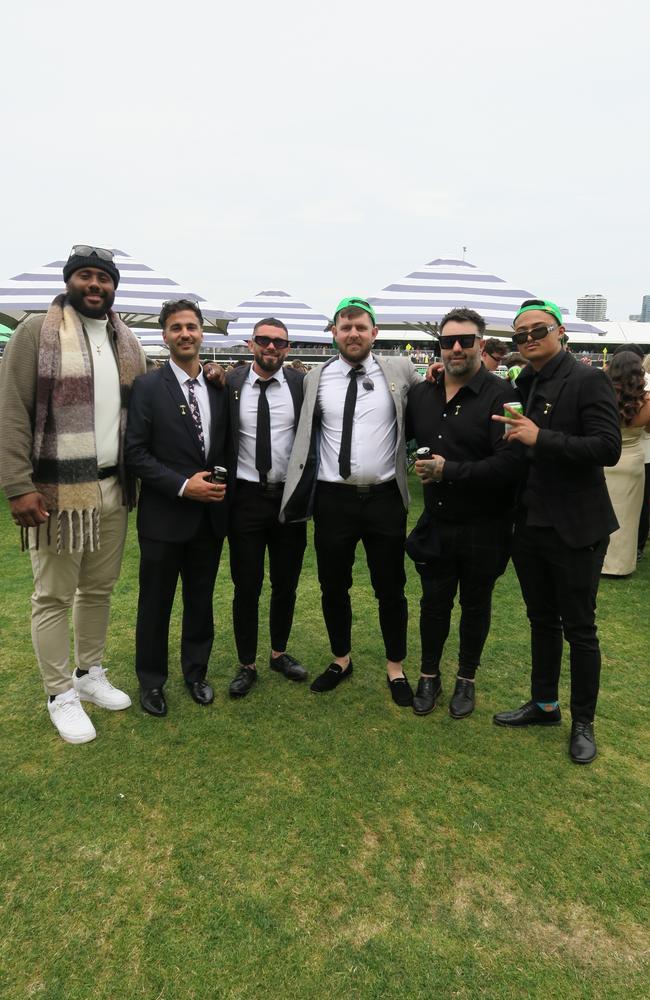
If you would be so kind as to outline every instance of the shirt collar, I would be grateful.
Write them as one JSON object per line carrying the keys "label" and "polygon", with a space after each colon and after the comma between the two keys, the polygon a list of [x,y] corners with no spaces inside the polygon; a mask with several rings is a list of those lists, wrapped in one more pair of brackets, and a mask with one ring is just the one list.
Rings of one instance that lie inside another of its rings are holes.
{"label": "shirt collar", "polygon": [[524,375],[524,382],[531,380],[536,377],[541,380],[549,378],[553,376],[568,356],[562,348],[557,354],[547,361],[541,369],[537,373],[530,363],[527,366],[520,374],[517,379],[518,384]]}
{"label": "shirt collar", "polygon": [[[470,381],[459,387],[458,391],[462,391],[464,389],[469,389],[477,396],[481,391],[485,381],[488,376],[488,372],[485,366],[482,363]],[[443,371],[443,377],[439,380],[442,389],[444,386],[445,373]]]}
{"label": "shirt collar", "polygon": [[[261,376],[260,376],[254,371],[252,363],[249,369],[247,378],[249,385],[253,386]],[[275,378],[278,383],[280,384],[284,383],[285,379],[284,370],[283,372],[283,366],[269,378]]]}
{"label": "shirt collar", "polygon": [[[191,377],[170,358],[169,361],[169,365],[178,381],[181,386],[185,385]],[[203,373],[203,369],[202,366],[196,378],[200,386],[205,386],[206,382]]]}

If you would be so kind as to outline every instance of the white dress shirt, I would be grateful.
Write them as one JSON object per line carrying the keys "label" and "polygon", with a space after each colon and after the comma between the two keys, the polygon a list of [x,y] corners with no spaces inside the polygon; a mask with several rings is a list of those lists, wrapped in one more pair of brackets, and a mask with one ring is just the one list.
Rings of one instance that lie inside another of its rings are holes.
{"label": "white dress shirt", "polygon": [[[345,399],[350,381],[349,371],[353,366],[340,357],[322,370],[318,391],[318,401],[321,411],[321,453],[318,481],[356,485],[373,485],[394,479],[396,474],[397,423],[394,403],[383,372],[372,353],[362,364],[365,374],[357,378],[357,396],[352,429],[351,456],[351,476],[344,481],[339,473],[339,460]],[[363,383],[366,377],[372,381],[374,389],[364,388]]]}
{"label": "white dress shirt", "polygon": [[[199,409],[204,440],[204,450],[207,458],[210,446],[210,432],[211,412],[207,385],[201,367],[194,388],[194,393]],[[187,383],[193,379],[170,358],[169,361],[170,367],[178,381],[189,408],[189,389]],[[182,497],[188,480],[186,480],[177,494]]]}
{"label": "white dress shirt", "polygon": [[[268,402],[271,428],[271,449],[272,465],[267,477],[268,483],[281,483],[285,481],[289,459],[295,436],[295,410],[289,386],[282,368],[271,377],[276,380],[266,390],[266,398]],[[244,381],[240,393],[239,422],[239,438],[237,478],[256,483],[260,483],[260,476],[255,464],[258,405],[261,391],[257,382],[260,377],[256,374],[251,364],[247,377]]]}

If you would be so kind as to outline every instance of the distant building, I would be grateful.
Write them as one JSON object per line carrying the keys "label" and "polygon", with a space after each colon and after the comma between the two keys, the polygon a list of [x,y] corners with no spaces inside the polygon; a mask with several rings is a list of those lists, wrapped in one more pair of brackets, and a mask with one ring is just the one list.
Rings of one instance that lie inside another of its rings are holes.
{"label": "distant building", "polygon": [[576,315],[581,319],[588,322],[596,322],[605,321],[607,317],[607,299],[603,296],[599,294],[586,294],[585,296],[578,298],[577,303]]}
{"label": "distant building", "polygon": [[643,296],[641,313],[640,318],[640,322],[646,322],[650,323],[650,295]]}
{"label": "distant building", "polygon": [[629,318],[628,316],[629,321],[640,322],[641,320],[641,315],[639,314],[629,314]]}

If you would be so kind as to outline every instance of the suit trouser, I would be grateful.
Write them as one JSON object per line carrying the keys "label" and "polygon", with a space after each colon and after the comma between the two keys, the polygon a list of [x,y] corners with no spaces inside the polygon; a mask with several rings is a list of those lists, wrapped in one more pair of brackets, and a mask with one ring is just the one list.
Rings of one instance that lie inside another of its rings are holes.
{"label": "suit trouser", "polygon": [[512,520],[499,517],[468,523],[451,523],[438,520],[435,526],[441,552],[437,558],[418,565],[422,587],[420,626],[422,657],[422,673],[437,675],[445,642],[449,633],[451,616],[455,595],[459,588],[460,609],[458,675],[470,679],[474,678],[490,628],[492,593],[497,579],[504,571],[508,561],[512,528]]}
{"label": "suit trouser", "polygon": [[270,630],[271,648],[279,652],[285,651],[292,627],[298,581],[300,576],[306,542],[306,524],[281,524],[278,519],[281,504],[282,490],[268,491],[258,484],[237,480],[236,502],[231,507],[229,540],[231,573],[234,586],[233,613],[233,626],[239,661],[246,666],[255,663],[257,654],[259,597],[263,586],[265,553],[268,548],[271,590],[270,607]]}
{"label": "suit trouser", "polygon": [[140,586],[136,630],[136,671],[141,689],[163,687],[168,675],[168,642],[170,618],[179,576],[182,582],[183,609],[181,639],[181,665],[185,683],[191,683],[205,679],[214,637],[213,594],[224,539],[214,537],[207,509],[193,537],[187,541],[177,542],[139,538],[141,556],[139,575]]}
{"label": "suit trouser", "polygon": [[563,645],[563,632],[570,648],[571,692],[570,708],[574,721],[593,722],[598,695],[601,661],[595,621],[596,599],[601,571],[608,543],[608,537],[590,547],[573,549],[566,545],[552,527],[530,527],[518,521],[515,528],[512,557],[526,605],[531,628],[531,654],[532,658],[531,693],[533,701],[550,702],[557,700]]}
{"label": "suit trouser", "polygon": [[29,529],[29,543],[34,582],[31,626],[32,640],[46,692],[51,696],[70,690],[70,640],[68,614],[71,608],[74,639],[74,661],[81,671],[102,663],[109,619],[111,594],[119,575],[127,526],[127,509],[122,502],[122,490],[117,476],[99,481],[101,497],[99,548],[93,551],[70,552],[66,550],[57,554],[55,524],[51,525],[51,542],[47,542],[47,525],[42,525],[38,534],[38,549],[35,529]]}
{"label": "suit trouser", "polygon": [[349,591],[352,585],[352,571],[357,543],[361,541],[364,547],[372,585],[379,605],[379,619],[387,659],[399,663],[405,658],[408,612],[404,589],[405,585],[404,554],[406,512],[396,481],[365,489],[352,486],[323,483],[317,483],[314,510],[314,538],[322,597],[323,614],[334,656],[345,656],[351,649],[352,612]]}

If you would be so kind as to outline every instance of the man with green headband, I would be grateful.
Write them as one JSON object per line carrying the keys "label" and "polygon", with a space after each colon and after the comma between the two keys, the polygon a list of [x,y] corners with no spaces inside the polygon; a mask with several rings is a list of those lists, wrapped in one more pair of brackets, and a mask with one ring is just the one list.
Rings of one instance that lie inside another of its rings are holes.
{"label": "man with green headband", "polygon": [[563,349],[564,327],[560,307],[547,300],[535,299],[524,302],[515,318],[513,340],[528,364],[517,378],[517,387],[525,403],[525,415],[512,412],[506,417],[496,416],[491,419],[512,425],[507,440],[525,445],[530,460],[520,493],[511,555],[519,579],[531,627],[531,700],[519,708],[494,715],[497,726],[557,726],[561,720],[558,691],[564,635],[570,647],[572,725],[569,752],[574,763],[587,764],[597,756],[593,724],[599,687],[600,653],[595,621],[596,598],[601,569],[611,532],[618,527],[605,482],[603,466],[615,465],[622,451],[618,409],[613,387],[603,372],[581,364]]}
{"label": "man with green headband", "polygon": [[408,501],[404,416],[408,389],[421,380],[409,358],[375,357],[371,350],[378,332],[373,306],[364,299],[349,296],[340,302],[335,311],[333,333],[340,354],[304,377],[305,395],[283,495],[280,519],[287,522],[305,520],[314,512],[314,536],[323,612],[333,655],[331,664],[310,686],[316,694],[332,690],[352,674],[351,644],[352,616],[349,592],[357,543],[363,542],[374,591],[378,601],[380,625],[385,647],[388,683],[394,703],[404,707],[412,705],[413,694],[401,666],[406,653],[407,604],[405,596],[404,545]]}

